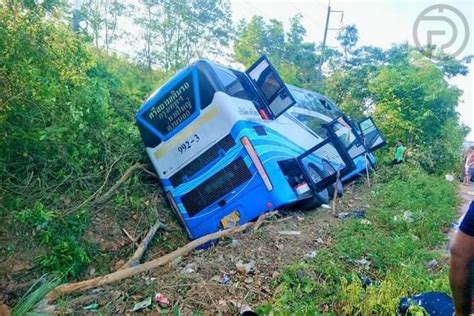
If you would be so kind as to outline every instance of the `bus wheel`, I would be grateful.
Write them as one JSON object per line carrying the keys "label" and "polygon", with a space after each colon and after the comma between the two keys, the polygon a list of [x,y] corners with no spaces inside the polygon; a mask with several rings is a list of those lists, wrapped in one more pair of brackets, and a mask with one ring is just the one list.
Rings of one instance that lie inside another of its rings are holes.
{"label": "bus wheel", "polygon": [[[319,192],[312,192],[314,193],[313,197],[307,199],[301,202],[300,206],[304,209],[313,209],[318,207],[329,202],[330,196],[327,187],[325,189]],[[314,164],[310,162],[307,166],[308,173],[314,182],[318,182],[327,175],[326,173]]]}

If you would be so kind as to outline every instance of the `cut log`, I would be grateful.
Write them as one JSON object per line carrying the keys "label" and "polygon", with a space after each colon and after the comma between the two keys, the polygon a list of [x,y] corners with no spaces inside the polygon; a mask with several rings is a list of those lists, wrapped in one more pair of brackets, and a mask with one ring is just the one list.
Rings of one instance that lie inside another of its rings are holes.
{"label": "cut log", "polygon": [[[269,217],[266,214],[262,214],[256,222],[249,222],[240,226],[239,226],[207,235],[192,241],[184,246],[168,254],[161,257],[130,268],[122,269],[106,275],[97,277],[91,279],[73,283],[67,283],[57,287],[47,295],[48,302],[52,302],[57,298],[65,294],[82,291],[105,285],[134,276],[141,273],[151,270],[168,263],[172,261],[176,258],[185,255],[196,248],[211,241],[236,234],[244,231]],[[273,211],[267,214],[269,214],[273,215]]]}

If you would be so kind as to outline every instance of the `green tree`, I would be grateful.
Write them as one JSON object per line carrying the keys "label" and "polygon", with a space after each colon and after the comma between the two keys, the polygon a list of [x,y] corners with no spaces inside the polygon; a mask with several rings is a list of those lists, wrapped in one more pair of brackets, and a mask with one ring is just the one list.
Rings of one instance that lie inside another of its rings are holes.
{"label": "green tree", "polygon": [[130,4],[125,0],[89,0],[82,4],[82,15],[87,22],[88,28],[90,28],[93,41],[96,48],[103,46],[105,49],[108,56],[112,44],[126,34],[124,30],[118,27],[118,22],[121,17],[129,16],[131,9]]}
{"label": "green tree", "polygon": [[254,62],[263,54],[267,55],[275,66],[277,67],[285,82],[301,86],[310,86],[316,84],[316,70],[319,60],[315,53],[315,45],[304,41],[306,31],[301,22],[301,15],[296,15],[290,19],[290,27],[289,32],[285,33],[282,22],[272,19],[267,22],[260,16],[254,16],[249,22],[241,21],[237,29],[237,36],[234,46],[234,54],[236,61],[248,66]]}
{"label": "green tree", "polygon": [[229,2],[224,0],[207,0],[191,1],[181,0],[177,1],[163,0],[143,0],[137,9],[143,13],[136,15],[134,21],[142,30],[140,41],[144,47],[138,53],[138,61],[149,69],[155,66],[166,71],[171,70],[177,70],[188,64],[194,58],[222,55],[222,47],[227,45],[232,35],[232,25]]}

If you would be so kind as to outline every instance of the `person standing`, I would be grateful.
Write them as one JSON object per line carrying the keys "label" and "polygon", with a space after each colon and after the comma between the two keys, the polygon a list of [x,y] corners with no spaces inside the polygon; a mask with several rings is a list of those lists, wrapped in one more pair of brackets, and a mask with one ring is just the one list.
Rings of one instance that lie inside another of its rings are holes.
{"label": "person standing", "polygon": [[469,185],[472,177],[474,176],[474,150],[471,146],[470,150],[468,150],[466,154],[465,161],[464,170],[465,168],[464,183],[465,185]]}
{"label": "person standing", "polygon": [[406,150],[407,149],[403,146],[403,142],[400,140],[398,140],[395,149],[395,154],[394,159],[392,162],[392,164],[399,164],[404,162],[404,154]]}
{"label": "person standing", "polygon": [[474,201],[472,201],[469,208],[464,217],[459,227],[459,229],[453,237],[450,247],[449,277],[455,308],[455,316],[468,315],[471,313],[471,302],[473,281],[471,275],[471,267],[474,260]]}

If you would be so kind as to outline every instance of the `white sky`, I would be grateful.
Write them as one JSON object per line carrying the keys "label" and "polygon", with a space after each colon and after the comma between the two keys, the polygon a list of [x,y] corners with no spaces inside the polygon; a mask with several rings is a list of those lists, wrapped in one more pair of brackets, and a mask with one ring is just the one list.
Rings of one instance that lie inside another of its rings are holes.
{"label": "white sky", "polygon": [[[340,13],[332,13],[329,27],[336,28],[349,24],[355,24],[359,31],[359,45],[372,45],[388,49],[392,43],[402,43],[407,41],[413,45],[413,25],[418,15],[428,6],[441,3],[450,5],[461,11],[468,21],[470,34],[468,44],[460,56],[470,55],[474,54],[473,28],[474,14],[474,0],[451,1],[395,0],[331,0],[332,10],[340,10],[344,11],[343,23],[340,23]],[[322,42],[328,2],[323,0],[304,0],[300,1],[282,0],[231,0],[234,22],[244,18],[248,20],[254,15],[261,15],[268,19],[273,18],[283,21],[286,27],[289,18],[299,13],[303,15],[302,22],[307,31],[307,41],[316,42]],[[474,141],[474,100],[473,96],[474,82],[474,61],[469,66],[470,74],[465,77],[458,77],[449,81],[464,91],[458,110],[461,115],[461,121],[472,128],[468,139]],[[445,30],[446,36],[434,37],[433,42],[441,44],[447,42],[452,32],[448,24],[440,21],[425,21],[420,23],[420,42],[426,41],[426,30]],[[458,29],[458,39],[453,45],[453,51],[460,47],[465,34],[461,20],[449,12],[439,13],[435,11],[428,16],[443,15],[451,19]],[[336,46],[337,31],[329,31],[327,45]]]}

